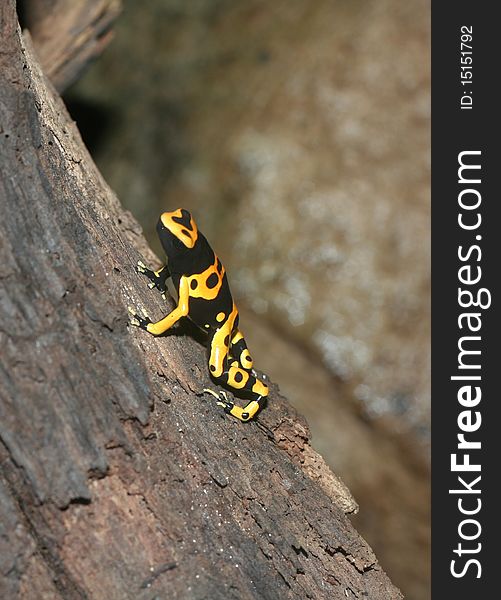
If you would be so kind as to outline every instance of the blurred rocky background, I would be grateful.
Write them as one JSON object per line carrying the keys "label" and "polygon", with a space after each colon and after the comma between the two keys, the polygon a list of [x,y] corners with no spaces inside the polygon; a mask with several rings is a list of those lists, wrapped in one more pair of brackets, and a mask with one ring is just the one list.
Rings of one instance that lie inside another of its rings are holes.
{"label": "blurred rocky background", "polygon": [[242,325],[258,367],[269,375],[308,419],[316,447],[348,485],[361,506],[353,522],[374,549],[383,567],[409,600],[429,599],[430,501],[429,476],[430,394],[430,5],[423,0],[278,0],[272,3],[261,0],[151,0],[147,3],[125,0],[122,17],[115,24],[115,39],[65,98],[102,173],[128,209],[135,214],[161,256],[154,229],[159,212],[183,206],[190,210],[226,265],[242,314]]}

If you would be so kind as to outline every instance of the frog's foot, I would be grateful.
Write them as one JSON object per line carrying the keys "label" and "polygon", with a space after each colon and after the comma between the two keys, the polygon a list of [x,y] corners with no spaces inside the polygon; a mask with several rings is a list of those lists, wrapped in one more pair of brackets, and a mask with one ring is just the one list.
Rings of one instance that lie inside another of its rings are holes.
{"label": "frog's foot", "polygon": [[129,321],[132,325],[138,327],[147,331],[147,327],[152,322],[144,309],[142,309],[143,316],[138,315],[132,307],[127,307],[130,314]]}
{"label": "frog's foot", "polygon": [[225,392],[223,391],[218,392],[204,387],[203,391],[215,397],[217,401],[217,405],[222,407],[226,411],[224,412],[230,413],[235,406],[233,402],[229,400]]}
{"label": "frog's foot", "polygon": [[158,271],[154,271],[148,268],[142,261],[138,261],[136,267],[136,271],[141,274],[145,275],[149,280],[148,287],[152,289],[156,288],[161,292],[163,297],[165,297],[166,285],[166,279],[163,268]]}
{"label": "frog's foot", "polygon": [[217,399],[217,405],[222,407],[225,412],[244,422],[251,420],[260,408],[259,402],[254,400],[250,401],[244,408],[238,406],[233,402],[229,400],[225,392],[221,391],[218,393],[213,390],[205,388],[203,391],[212,395]]}

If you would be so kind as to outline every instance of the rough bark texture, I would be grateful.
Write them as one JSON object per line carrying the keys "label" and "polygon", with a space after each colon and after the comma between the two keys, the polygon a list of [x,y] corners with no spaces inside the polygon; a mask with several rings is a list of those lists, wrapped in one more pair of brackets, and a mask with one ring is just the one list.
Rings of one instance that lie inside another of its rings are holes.
{"label": "rough bark texture", "polygon": [[23,11],[24,24],[30,31],[40,64],[58,91],[61,92],[74,82],[90,60],[100,54],[111,38],[111,25],[121,10],[121,0],[25,0],[21,3]]}
{"label": "rough bark texture", "polygon": [[153,318],[166,314],[165,304],[133,270],[138,259],[155,262],[133,218],[123,210],[93,164],[64,106],[36,62],[29,39],[20,33],[12,1],[0,4],[0,204],[0,349],[0,598],[136,598],[242,598],[364,598],[391,600],[401,597],[379,566],[370,548],[353,528],[345,514],[357,509],[348,491],[310,446],[308,427],[273,386],[269,406],[254,423],[242,424],[224,415],[202,388],[209,386],[204,346],[186,323],[161,340],[127,326],[127,306],[146,307]]}

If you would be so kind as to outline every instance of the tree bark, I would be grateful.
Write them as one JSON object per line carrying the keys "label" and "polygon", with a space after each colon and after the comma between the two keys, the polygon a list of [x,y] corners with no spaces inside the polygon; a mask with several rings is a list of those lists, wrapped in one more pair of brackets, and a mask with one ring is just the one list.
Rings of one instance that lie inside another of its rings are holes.
{"label": "tree bark", "polygon": [[99,55],[112,38],[111,26],[121,10],[121,0],[24,0],[22,4],[23,8],[24,25],[29,29],[39,61],[44,71],[58,91],[62,92],[77,79],[90,60]]}
{"label": "tree bark", "polygon": [[28,35],[21,35],[12,0],[0,4],[0,197],[2,212],[0,226],[0,598],[206,599],[347,598],[396,599],[401,597],[345,515],[358,508],[348,491],[310,446],[308,427],[272,384],[270,400],[256,421],[244,424],[226,416],[202,390],[210,386],[204,345],[185,323],[161,339],[128,327],[127,306],[145,307],[154,319],[171,310],[134,270],[139,258],[150,264],[158,262],[148,248],[137,223],[122,207],[95,167],[62,102],[38,64]]}

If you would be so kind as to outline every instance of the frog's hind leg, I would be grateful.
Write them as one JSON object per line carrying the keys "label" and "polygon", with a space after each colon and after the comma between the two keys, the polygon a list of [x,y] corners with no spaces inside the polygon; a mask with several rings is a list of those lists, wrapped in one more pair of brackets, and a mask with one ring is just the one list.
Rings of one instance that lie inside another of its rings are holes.
{"label": "frog's hind leg", "polygon": [[253,365],[253,361],[248,349],[246,342],[242,333],[239,329],[236,329],[231,339],[229,352],[230,356],[230,363],[232,363],[236,360],[241,368],[249,371],[252,370]]}
{"label": "frog's hind leg", "polygon": [[243,421],[247,421],[252,419],[264,405],[269,392],[268,386],[261,381],[252,373],[233,363],[221,375],[218,379],[219,382],[233,391],[238,396],[250,398],[248,403],[243,408],[226,399],[220,403],[229,414]]}
{"label": "frog's hind leg", "polygon": [[231,390],[235,395],[240,397],[249,398],[249,400],[243,408],[230,401],[222,391],[219,396],[214,392],[209,390],[205,390],[218,398],[218,404],[224,408],[226,412],[242,421],[249,421],[255,416],[264,405],[269,392],[268,386],[261,381],[251,372],[241,367],[236,359],[230,364],[226,364],[222,373],[217,377],[213,375],[213,379],[217,382]]}
{"label": "frog's hind leg", "polygon": [[[262,407],[268,394],[268,387],[251,372],[252,362],[242,335],[237,328],[237,313],[235,307],[231,317],[221,328],[215,331],[209,341],[209,370],[214,380],[233,391],[235,395],[251,399],[243,408],[227,400],[225,396],[221,396],[220,403],[229,414],[243,421],[247,421],[253,418]],[[241,358],[246,368],[242,367]],[[230,343],[232,344],[230,356]]]}

